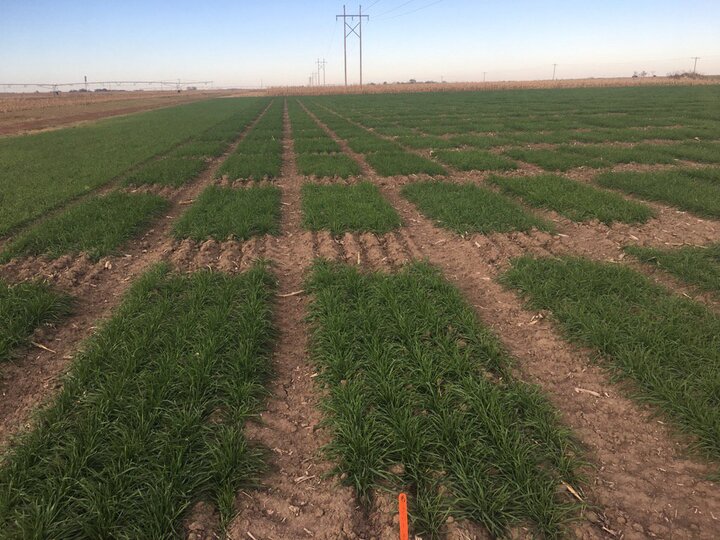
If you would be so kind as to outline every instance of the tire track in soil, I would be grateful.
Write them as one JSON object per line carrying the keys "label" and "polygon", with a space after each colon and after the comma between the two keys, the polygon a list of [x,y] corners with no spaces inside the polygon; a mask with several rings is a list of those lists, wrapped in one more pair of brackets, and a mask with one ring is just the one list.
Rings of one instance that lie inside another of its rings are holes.
{"label": "tire track in soil", "polygon": [[329,434],[318,427],[322,417],[319,407],[320,388],[314,382],[314,368],[307,357],[308,329],[304,319],[307,313],[309,298],[303,294],[292,294],[302,290],[304,277],[312,262],[315,244],[319,252],[337,253],[324,233],[315,234],[301,230],[300,191],[303,180],[296,172],[291,129],[286,107],[285,112],[284,155],[283,172],[277,183],[282,191],[283,211],[280,237],[269,239],[266,251],[279,282],[279,294],[276,310],[279,335],[274,355],[275,377],[270,386],[271,395],[259,423],[248,425],[249,437],[272,450],[271,470],[262,478],[262,488],[251,492],[242,492],[237,501],[238,515],[227,530],[230,538],[254,538],[266,540],[313,538],[320,539],[365,538],[356,533],[359,523],[352,489],[338,485],[334,477],[326,477],[332,466],[322,455],[321,448],[329,439]]}
{"label": "tire track in soil", "polygon": [[4,363],[0,372],[0,447],[6,446],[17,432],[31,429],[31,413],[53,396],[62,387],[62,377],[72,360],[81,350],[81,345],[111,313],[133,281],[145,272],[153,264],[169,259],[176,242],[169,235],[173,222],[213,179],[218,168],[265,113],[267,107],[251,122],[228,148],[225,154],[217,158],[191,183],[176,191],[170,200],[171,206],[141,237],[120,248],[122,255],[103,257],[96,263],[83,254],[72,256],[66,255],[55,260],[39,257],[15,259],[0,267],[0,277],[12,283],[41,278],[74,297],[75,303],[73,314],[58,325],[39,329],[31,339],[48,347],[51,351],[33,348],[21,351],[15,360]]}
{"label": "tire track in soil", "polygon": [[[591,480],[585,489],[588,504],[599,507],[597,512],[585,511],[585,520],[572,526],[572,533],[579,538],[621,537],[628,539],[651,536],[681,538],[715,539],[720,517],[720,493],[716,484],[705,479],[713,471],[712,467],[687,457],[686,442],[652,416],[653,411],[625,397],[621,386],[610,383],[606,372],[592,361],[592,352],[571,345],[562,338],[550,322],[525,309],[519,297],[502,287],[492,279],[497,273],[469,243],[435,227],[392,187],[382,187],[382,191],[400,212],[405,222],[410,224],[405,231],[420,247],[422,253],[454,283],[477,310],[481,319],[492,327],[510,353],[517,358],[520,377],[541,386],[563,418],[588,449],[588,456],[598,469],[589,473]],[[600,397],[581,391],[576,388],[598,392]],[[442,242],[443,250],[435,249]]]}
{"label": "tire track in soil", "polygon": [[[468,242],[436,227],[399,194],[399,187],[372,174],[363,157],[351,151],[345,142],[310,113],[314,120],[356,160],[400,213],[405,225],[394,237],[417,259],[427,258],[453,282],[476,309],[481,320],[490,326],[510,353],[516,358],[520,378],[540,386],[568,425],[584,445],[595,468],[587,473],[590,481],[584,488],[585,500],[592,510],[585,510],[581,521],[571,526],[570,534],[578,538],[613,538],[638,539],[660,537],[714,539],[720,522],[720,495],[717,484],[706,479],[716,469],[688,456],[687,445],[680,435],[653,417],[653,410],[625,397],[622,386],[611,383],[607,373],[592,360],[594,354],[566,342],[550,322],[525,309],[521,299],[494,281],[500,267],[513,256],[522,254],[529,245],[520,246],[504,235],[491,235],[492,239],[476,234]],[[541,247],[548,251],[553,235],[534,231]],[[375,530],[381,530],[382,516],[381,509],[374,513]],[[597,242],[597,232],[591,226],[586,228],[595,234],[587,241]],[[596,391],[600,397],[577,389]],[[565,241],[573,235],[559,236]],[[573,241],[568,251],[576,249]]]}

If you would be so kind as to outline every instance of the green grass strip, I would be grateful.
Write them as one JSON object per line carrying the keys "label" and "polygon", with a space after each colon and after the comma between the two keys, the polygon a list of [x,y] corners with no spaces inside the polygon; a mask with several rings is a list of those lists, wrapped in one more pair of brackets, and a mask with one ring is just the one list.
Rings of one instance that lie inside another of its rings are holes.
{"label": "green grass strip", "polygon": [[177,222],[172,232],[176,238],[191,238],[196,241],[202,241],[211,238],[221,241],[231,238],[245,240],[255,235],[270,234],[279,234],[280,208],[281,191],[272,186],[237,189],[209,186],[202,193],[197,200]]}
{"label": "green grass strip", "polygon": [[683,173],[693,178],[694,178],[720,184],[720,167],[709,167],[705,168],[689,169],[684,169]]}
{"label": "green grass strip", "polygon": [[678,145],[671,145],[667,147],[669,152],[675,157],[679,159],[703,163],[711,163],[715,164],[720,163],[720,144],[713,142],[688,142]]}
{"label": "green grass strip", "polygon": [[233,517],[236,491],[254,481],[262,467],[262,453],[245,439],[244,425],[259,410],[270,369],[272,275],[260,266],[235,277],[207,271],[184,276],[169,274],[162,265],[150,271],[134,285],[112,319],[106,323],[75,361],[60,394],[40,415],[34,429],[22,438],[5,457],[0,474],[0,527],[7,538],[176,538],[181,535],[183,514],[197,499],[209,500],[219,508],[223,525]]}
{"label": "green grass strip", "polygon": [[273,179],[280,175],[282,164],[282,157],[279,153],[267,154],[247,154],[235,153],[225,160],[217,172],[216,177],[228,176],[231,180],[238,179],[252,180]]}
{"label": "green grass strip", "polygon": [[362,172],[361,168],[355,160],[344,154],[301,154],[297,156],[296,161],[299,172],[304,175],[319,177],[334,177],[347,178],[351,176],[359,176]]}
{"label": "green grass strip", "polygon": [[518,178],[492,177],[489,182],[498,186],[506,193],[520,197],[530,205],[555,211],[574,221],[583,221],[595,219],[608,224],[618,221],[628,223],[644,222],[654,216],[654,211],[646,205],[625,199],[617,194],[605,191],[557,175],[540,175],[531,177]]}
{"label": "green grass strip", "polygon": [[433,155],[442,162],[461,171],[468,171],[475,170],[479,171],[492,170],[507,171],[517,169],[517,164],[513,161],[503,156],[480,150],[438,150]]}
{"label": "green grass strip", "polygon": [[510,360],[493,334],[478,323],[473,311],[435,269],[424,263],[413,264],[397,274],[364,273],[347,266],[320,261],[315,267],[307,286],[314,296],[309,315],[313,325],[311,350],[327,392],[323,405],[333,437],[326,450],[337,463],[336,470],[365,502],[378,490],[409,491],[414,532],[438,539],[448,516],[480,522],[494,535],[503,536],[511,526],[530,525],[543,536],[556,537],[573,509],[573,502],[557,494],[560,481],[576,482],[576,449],[566,429],[560,426],[555,412],[537,388],[515,380],[509,370]]}
{"label": "green grass strip", "polygon": [[633,147],[622,147],[599,145],[582,145],[566,147],[568,151],[599,161],[600,166],[608,167],[616,164],[625,163],[656,164],[664,164],[673,163],[676,159],[671,152],[672,145],[660,145],[640,144]]}
{"label": "green grass strip", "polygon": [[458,184],[436,181],[410,183],[402,188],[402,195],[417,206],[421,212],[442,226],[462,234],[479,232],[485,234],[497,232],[526,231],[534,228],[550,231],[554,228],[551,223],[531,215],[524,211],[520,205],[501,195],[472,184]]}
{"label": "green grass strip", "polygon": [[183,145],[168,153],[168,157],[216,157],[222,154],[228,146],[227,140],[214,140],[210,141],[202,140],[198,140]]}
{"label": "green grass strip", "polygon": [[434,136],[420,135],[412,134],[414,135],[406,135],[396,138],[397,142],[406,147],[417,149],[430,149],[451,148],[455,146],[453,142],[449,140]]}
{"label": "green grass strip", "polygon": [[407,175],[416,174],[439,175],[446,175],[447,173],[443,167],[437,163],[418,155],[405,152],[376,152],[365,155],[368,164],[378,173],[383,176]]}
{"label": "green grass strip", "polygon": [[157,160],[150,163],[126,177],[123,181],[123,185],[140,185],[151,184],[173,186],[180,186],[195,178],[207,165],[203,159],[195,158],[170,157]]}
{"label": "green grass strip", "polygon": [[302,188],[303,227],[314,231],[327,229],[334,235],[340,235],[346,232],[371,232],[383,234],[401,226],[402,222],[395,210],[382,196],[376,186],[367,181],[352,185],[329,185],[305,184]]}
{"label": "green grass strip", "polygon": [[362,132],[352,136],[347,139],[348,145],[353,151],[364,154],[368,154],[376,152],[380,152],[388,154],[393,153],[405,153],[401,147],[396,142],[383,139],[369,133]]}
{"label": "green grass strip", "polygon": [[170,205],[163,197],[150,194],[131,194],[115,192],[105,196],[90,198],[66,210],[60,214],[38,223],[26,231],[17,236],[0,256],[0,262],[7,261],[16,256],[25,255],[46,255],[52,258],[56,258],[64,254],[73,254],[86,252],[93,260],[112,253],[122,244],[147,228],[154,218]]}
{"label": "green grass strip", "polygon": [[29,221],[42,216],[49,210],[58,207],[75,198],[128,173],[136,165],[171,150],[176,145],[203,136],[204,131],[231,120],[235,126],[241,126],[259,113],[269,103],[267,98],[214,99],[100,120],[81,126],[48,131],[24,136],[0,138],[0,237]]}
{"label": "green grass strip", "polygon": [[294,149],[297,154],[330,153],[342,152],[339,144],[324,133],[322,137],[315,137],[309,138],[303,137],[302,132],[298,133],[294,132]]}
{"label": "green grass strip", "polygon": [[636,246],[627,246],[625,250],[645,263],[651,264],[673,274],[682,280],[698,287],[703,290],[720,293],[720,244],[700,247],[688,246],[675,249],[659,249]]}
{"label": "green grass strip", "polygon": [[479,135],[465,134],[463,135],[456,135],[449,138],[449,141],[454,145],[460,147],[468,147],[482,149],[486,149],[495,146],[500,146],[509,142],[504,138],[486,135]]}
{"label": "green grass strip", "polygon": [[10,358],[13,350],[26,343],[34,330],[44,324],[56,322],[69,313],[71,304],[69,297],[54,291],[45,283],[26,282],[14,285],[9,285],[0,279],[0,361],[5,361]]}
{"label": "green grass strip", "polygon": [[697,445],[715,459],[720,458],[720,329],[720,318],[703,306],[671,293],[637,272],[622,266],[594,262],[577,258],[535,259],[525,257],[514,261],[512,268],[501,278],[504,283],[521,291],[527,298],[532,309],[548,309],[570,339],[596,349],[617,376],[632,380],[637,387],[632,392],[643,400],[655,404],[672,417],[681,428],[697,436]]}
{"label": "green grass strip", "polygon": [[251,180],[273,179],[281,175],[283,148],[282,144],[283,136],[283,109],[276,99],[271,104],[256,124],[239,143],[234,153],[222,163],[215,175],[216,179],[226,175],[232,180],[238,179]]}
{"label": "green grass strip", "polygon": [[515,159],[536,165],[550,171],[566,171],[573,168],[584,166],[595,168],[603,167],[600,159],[573,152],[568,149],[538,149],[514,148],[506,151],[505,154]]}
{"label": "green grass strip", "polygon": [[602,186],[617,189],[651,200],[667,203],[703,216],[720,217],[720,182],[697,177],[682,170],[674,171],[644,172],[621,172],[600,174],[595,181]]}

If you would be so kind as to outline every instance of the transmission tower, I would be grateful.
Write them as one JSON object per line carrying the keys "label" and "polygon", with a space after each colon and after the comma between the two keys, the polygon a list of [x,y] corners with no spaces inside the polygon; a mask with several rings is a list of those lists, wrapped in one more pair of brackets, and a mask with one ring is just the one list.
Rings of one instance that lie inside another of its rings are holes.
{"label": "transmission tower", "polygon": [[325,67],[327,63],[325,59],[323,58],[322,62],[318,57],[316,64],[317,62],[318,70],[318,86],[319,84],[319,77],[320,71],[322,68],[323,77],[323,81],[322,83],[324,87],[326,85],[325,68]]}
{"label": "transmission tower", "polygon": [[[354,33],[359,39],[360,49],[359,47],[360,69],[360,85],[362,88],[362,22],[363,18],[369,20],[369,15],[363,15],[361,5],[358,9],[358,14],[346,14],[346,5],[343,5],[343,15],[336,15],[336,20],[342,18],[344,25],[344,76],[345,86],[347,86],[347,37]],[[352,23],[355,23],[355,17],[359,20],[353,27]],[[351,23],[348,23],[348,19],[350,19]]]}

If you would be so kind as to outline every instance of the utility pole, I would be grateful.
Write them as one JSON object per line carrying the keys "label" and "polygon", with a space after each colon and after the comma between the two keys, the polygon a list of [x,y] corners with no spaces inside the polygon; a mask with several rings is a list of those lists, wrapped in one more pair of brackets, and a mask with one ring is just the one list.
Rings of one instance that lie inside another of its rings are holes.
{"label": "utility pole", "polygon": [[[343,5],[343,14],[342,16],[344,24],[343,30],[344,36],[344,83],[347,88],[347,22],[346,7],[347,6]],[[337,20],[339,16],[336,16],[336,20]]]}
{"label": "utility pole", "polygon": [[87,76],[85,74],[84,78],[84,82],[85,92],[89,91],[88,90]]}
{"label": "utility pole", "polygon": [[486,82],[486,73],[488,73],[484,71],[483,74],[483,82]]}
{"label": "utility pole", "polygon": [[552,80],[554,81],[556,77],[556,68],[558,64],[554,63],[556,64],[553,64],[553,73]]}
{"label": "utility pole", "polygon": [[319,77],[320,71],[322,68],[323,78],[323,86],[325,86],[325,66],[327,62],[326,62],[324,58],[323,58],[322,62],[318,57],[316,64],[317,62],[318,70],[318,86],[320,83]]}
{"label": "utility pole", "polygon": [[359,5],[358,13],[359,19],[359,75],[359,79],[360,87],[362,88],[363,81],[363,77],[362,46],[362,14],[361,5]]}
{"label": "utility pole", "polygon": [[699,57],[692,57],[690,58],[694,60],[693,74],[696,74],[697,61],[701,58]]}
{"label": "utility pole", "polygon": [[[345,86],[347,86],[347,37],[354,33],[359,38],[360,42],[360,86],[362,86],[362,22],[363,18],[369,20],[369,15],[362,15],[361,6],[359,6],[358,14],[346,14],[346,5],[343,5],[343,15],[336,15],[336,20],[342,17],[344,25],[344,74]],[[347,22],[348,17],[354,24],[356,16],[358,19],[358,23],[353,26]]]}

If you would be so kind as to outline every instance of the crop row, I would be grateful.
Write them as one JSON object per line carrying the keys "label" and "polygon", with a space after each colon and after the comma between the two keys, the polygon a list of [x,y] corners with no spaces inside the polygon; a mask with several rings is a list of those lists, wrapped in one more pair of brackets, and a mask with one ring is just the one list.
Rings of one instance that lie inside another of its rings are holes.
{"label": "crop row", "polygon": [[336,177],[345,178],[359,175],[361,171],[359,165],[349,156],[343,154],[340,145],[331,138],[294,99],[288,103],[288,109],[293,135],[297,166],[300,173],[304,175],[312,175],[318,177]]}
{"label": "crop row", "polygon": [[[402,194],[439,225],[460,233],[480,233],[526,231],[535,228],[548,231],[555,230],[551,222],[533,215],[512,199],[517,198],[538,209],[554,211],[574,221],[598,220],[608,224],[615,222],[642,223],[655,216],[654,210],[641,203],[627,200],[616,193],[554,175],[540,175],[529,177],[490,177],[489,183],[498,187],[502,194],[474,184],[458,184],[436,181],[411,183],[402,188]],[[53,258],[66,254],[85,252],[95,259],[113,253],[121,245],[147,228],[154,218],[168,206],[162,197],[148,194],[118,193],[92,198],[38,224],[11,241],[0,255],[1,262],[18,256],[41,255]],[[257,234],[275,234],[279,231],[280,195],[276,189],[266,188],[237,190],[212,187],[207,189],[175,226],[174,233],[177,238],[189,237],[199,241],[211,237],[221,241],[231,236],[241,241]],[[372,231],[381,233],[399,226],[399,219],[370,184],[362,184],[355,186],[304,186],[303,191],[304,225],[312,230],[327,229],[338,235],[346,231]],[[600,186],[621,189],[649,199],[667,202],[703,215],[720,216],[720,186],[717,169],[688,169],[662,173],[609,173],[598,178]]]}
{"label": "crop row", "polygon": [[346,140],[349,147],[354,151],[364,155],[370,166],[383,176],[418,174],[445,174],[444,169],[432,161],[405,151],[397,144],[377,136],[339,116],[313,101],[308,100],[307,104],[314,114],[341,138]]}
{"label": "crop row", "polygon": [[338,96],[319,99],[325,105],[383,134],[401,137],[423,134],[446,135],[482,134],[496,136],[499,144],[543,142],[574,142],[638,141],[652,139],[719,139],[720,133],[718,126],[717,87],[697,88],[589,89],[541,91],[537,90],[482,93],[388,95],[379,98],[375,96]]}
{"label": "crop row", "polygon": [[[185,513],[196,500],[215,503],[224,526],[234,517],[236,491],[260,478],[267,454],[246,441],[244,425],[262,406],[263,387],[271,371],[273,276],[261,266],[235,277],[211,272],[177,276],[161,265],[148,272],[127,294],[122,305],[76,358],[62,390],[26,435],[7,453],[0,472],[0,523],[7,534],[26,537],[127,536],[162,538],[179,535]],[[512,526],[529,525],[540,536],[556,536],[578,509],[572,498],[558,490],[561,485],[582,485],[580,448],[539,389],[514,378],[513,360],[452,286],[428,264],[415,263],[395,274],[370,273],[320,260],[309,275],[311,339],[310,357],[317,367],[331,439],[326,453],[337,465],[335,471],[365,503],[387,488],[409,492],[416,533],[442,534],[449,517],[478,521],[494,535],[504,535]],[[549,259],[521,258],[500,279],[526,296],[534,309],[547,309],[568,338],[595,349],[611,372],[633,381],[633,392],[658,407],[681,428],[695,435],[699,449],[716,459],[720,457],[720,415],[714,403],[720,387],[716,369],[720,347],[720,317],[691,301],[675,296],[628,268],[571,258]],[[13,289],[12,295],[37,294]]]}
{"label": "crop row", "polygon": [[236,490],[254,480],[263,465],[261,454],[244,437],[244,425],[260,407],[265,382],[270,372],[269,353],[273,331],[270,321],[273,277],[261,267],[235,277],[206,272],[187,276],[172,275],[162,265],[148,272],[132,289],[117,312],[87,344],[75,361],[59,395],[41,414],[34,429],[6,454],[0,474],[0,526],[7,537],[46,538],[110,537],[163,538],[180,535],[182,515],[198,497],[215,503],[224,524],[233,516]]}
{"label": "crop row", "polygon": [[104,120],[91,125],[30,135],[0,139],[0,236],[84,193],[88,192],[118,177],[125,175],[137,165],[169,151],[183,142],[237,114],[238,110],[257,110],[266,100],[256,99],[219,99],[157,110],[141,114]]}
{"label": "crop row", "polygon": [[[435,181],[410,183],[402,189],[402,194],[439,225],[460,233],[480,233],[524,231],[534,228],[550,231],[555,229],[551,222],[533,215],[512,199],[517,197],[530,206],[557,212],[574,221],[598,220],[608,224],[615,222],[633,223],[646,221],[656,214],[651,208],[641,203],[626,200],[616,193],[554,175],[542,175],[530,177],[490,177],[489,183],[498,187],[504,194],[497,193],[483,186]],[[118,193],[92,198],[36,225],[10,242],[0,257],[2,261],[25,255],[42,255],[55,258],[63,254],[85,252],[95,259],[112,253],[123,243],[147,228],[154,217],[167,208],[167,202],[160,197],[148,194]],[[209,187],[180,219],[173,230],[177,238],[189,237],[199,241],[211,237],[221,241],[231,236],[241,241],[257,234],[275,234],[279,231],[280,195],[276,188],[239,189]],[[371,184],[362,183],[357,185],[318,186],[306,185],[303,189],[304,225],[312,230],[327,229],[338,235],[346,231],[371,231],[381,233],[400,226],[399,219]],[[602,186],[615,187],[653,199],[662,200],[706,215],[719,216],[720,185],[716,169],[688,169],[686,183],[677,182],[681,173],[613,173],[600,177],[599,182]]]}
{"label": "crop row", "polygon": [[[435,159],[458,170],[507,170],[517,167],[515,159],[539,165],[549,171],[563,171],[577,167],[601,168],[626,163],[653,164],[671,164],[681,160],[718,164],[720,129],[713,116],[720,116],[716,103],[717,88],[687,90],[699,100],[695,103],[672,89],[634,89],[632,93],[603,89],[577,91],[565,90],[555,93],[518,91],[503,97],[497,93],[464,93],[452,95],[429,95],[345,97],[341,96],[308,99],[308,104],[341,114],[346,119],[406,148],[429,151]],[[594,93],[598,101],[594,107],[575,108],[573,104],[583,96],[588,99]],[[632,146],[585,144],[583,143],[630,142],[639,144]],[[543,148],[526,148],[527,143],[543,143]],[[505,155],[486,151],[494,147],[504,151]]]}
{"label": "crop row", "polygon": [[228,147],[231,141],[235,140],[254,118],[258,116],[260,103],[252,107],[243,107],[229,118],[194,136],[187,142],[182,144],[175,148],[160,159],[151,162],[134,171],[123,180],[124,185],[139,185],[148,184],[179,186],[191,181],[206,167],[206,160],[220,156]]}
{"label": "crop row", "polygon": [[280,102],[276,100],[271,103],[269,107],[254,127],[242,140],[235,151],[221,166],[216,173],[217,178],[226,176],[230,179],[261,180],[265,178],[271,179],[279,176],[282,168],[283,140],[283,108]]}

